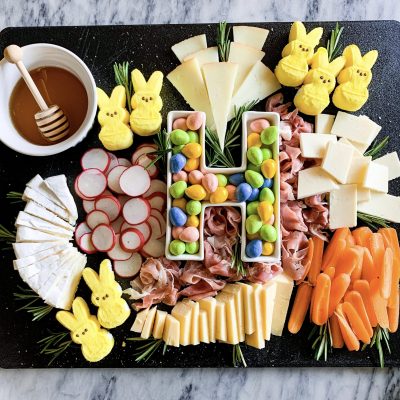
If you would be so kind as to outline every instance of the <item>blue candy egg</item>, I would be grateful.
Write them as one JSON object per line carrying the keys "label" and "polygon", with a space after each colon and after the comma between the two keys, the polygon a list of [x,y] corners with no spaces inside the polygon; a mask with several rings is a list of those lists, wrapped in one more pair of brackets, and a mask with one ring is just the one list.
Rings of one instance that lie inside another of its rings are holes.
{"label": "blue candy egg", "polygon": [[252,188],[252,191],[250,197],[246,200],[249,201],[254,201],[258,199],[259,195],[259,189],[257,188]]}
{"label": "blue candy egg", "polygon": [[229,178],[229,183],[231,183],[233,185],[237,186],[244,182],[245,182],[245,178],[243,173],[238,173],[231,175]]}
{"label": "blue candy egg", "polygon": [[180,208],[176,207],[171,207],[169,215],[170,221],[173,226],[179,227],[184,226],[187,221],[187,216]]}
{"label": "blue candy egg", "polygon": [[266,187],[268,188],[272,188],[273,184],[273,179],[265,178],[264,181],[263,185],[259,188],[260,190]]}
{"label": "blue candy egg", "polygon": [[238,202],[243,202],[247,201],[250,197],[252,193],[253,189],[248,183],[244,182],[239,184],[236,189],[235,195]]}
{"label": "blue candy egg", "polygon": [[186,158],[183,154],[179,153],[174,155],[173,155],[170,160],[170,169],[173,174],[177,173],[183,169],[185,165],[187,160]]}
{"label": "blue candy egg", "polygon": [[262,242],[263,241],[255,239],[257,240],[251,240],[246,246],[246,255],[251,258],[255,258],[261,256],[262,252]]}

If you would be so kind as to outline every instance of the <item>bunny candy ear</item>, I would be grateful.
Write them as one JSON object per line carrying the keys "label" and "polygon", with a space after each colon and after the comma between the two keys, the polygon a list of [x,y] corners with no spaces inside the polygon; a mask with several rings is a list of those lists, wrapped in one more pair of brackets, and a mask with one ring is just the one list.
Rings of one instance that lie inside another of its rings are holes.
{"label": "bunny candy ear", "polygon": [[143,75],[138,69],[134,69],[131,74],[131,78],[135,93],[142,90],[145,90],[147,87],[147,83]]}
{"label": "bunny candy ear", "polygon": [[96,88],[97,98],[97,102],[100,109],[101,109],[110,105],[110,100],[106,93],[100,88]]}
{"label": "bunny candy ear", "polygon": [[306,35],[306,30],[304,24],[300,21],[295,21],[292,25],[290,30],[289,37],[289,42],[290,42],[297,39],[298,40],[302,40],[306,38],[307,34]]}
{"label": "bunny candy ear", "polygon": [[355,65],[360,65],[362,61],[361,53],[357,45],[352,44],[346,47],[343,52],[343,56],[344,56],[346,60],[345,67],[349,67]]}
{"label": "bunny candy ear", "polygon": [[340,56],[336,58],[330,63],[329,64],[328,70],[336,77],[342,69],[343,69],[346,62],[346,61],[345,57],[341,56]]}
{"label": "bunny candy ear", "polygon": [[92,293],[96,291],[100,284],[100,280],[98,274],[91,268],[87,267],[83,269],[82,275],[86,283],[92,291]]}
{"label": "bunny candy ear", "polygon": [[70,331],[74,331],[79,325],[79,324],[77,320],[71,312],[65,311],[58,311],[56,314],[56,318],[59,322],[61,324],[66,328],[70,330]]}
{"label": "bunny candy ear", "polygon": [[115,277],[110,260],[106,259],[101,262],[100,267],[100,273],[99,271],[100,279],[101,283],[111,283],[115,281]]}
{"label": "bunny candy ear", "polygon": [[72,304],[72,309],[75,316],[79,323],[80,322],[84,322],[88,320],[90,316],[90,312],[87,304],[83,298],[79,297],[75,298]]}
{"label": "bunny candy ear", "polygon": [[371,69],[375,63],[378,57],[378,51],[376,50],[371,50],[362,57],[363,62],[365,67],[369,69]]}
{"label": "bunny candy ear", "polygon": [[110,99],[110,103],[116,105],[120,107],[125,108],[126,102],[126,92],[124,86],[120,85],[117,85],[113,90]]}
{"label": "bunny candy ear", "polygon": [[147,86],[148,89],[153,91],[157,93],[158,94],[161,92],[163,80],[163,73],[160,71],[157,71],[153,72],[148,81]]}
{"label": "bunny candy ear", "polygon": [[306,35],[306,42],[313,47],[317,46],[320,41],[321,38],[323,33],[323,28],[319,27],[316,28],[311,31],[311,32]]}
{"label": "bunny candy ear", "polygon": [[317,49],[317,50],[313,57],[312,56],[311,67],[313,69],[315,69],[319,67],[327,67],[329,64],[328,58],[328,54],[326,48],[322,47],[321,47]]}

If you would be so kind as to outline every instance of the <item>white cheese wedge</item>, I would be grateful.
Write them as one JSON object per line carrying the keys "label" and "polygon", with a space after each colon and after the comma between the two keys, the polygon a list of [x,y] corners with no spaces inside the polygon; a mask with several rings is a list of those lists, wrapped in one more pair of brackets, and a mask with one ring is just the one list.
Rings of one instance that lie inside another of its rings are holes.
{"label": "white cheese wedge", "polygon": [[276,282],[272,281],[264,285],[260,295],[260,303],[262,319],[262,325],[263,335],[265,340],[270,340],[272,331],[272,323],[275,300],[277,288]]}
{"label": "white cheese wedge", "polygon": [[234,92],[235,93],[241,85],[245,79],[249,72],[253,66],[257,61],[261,61],[265,55],[263,51],[255,49],[256,48],[248,46],[235,42],[231,42],[230,46],[229,57],[228,61],[234,63],[238,64],[238,69],[235,81]]}
{"label": "white cheese wedge", "polygon": [[180,327],[180,335],[179,344],[185,346],[190,344],[191,326],[191,322],[192,308],[187,304],[183,302],[178,302],[171,311],[171,315],[179,321]]}
{"label": "white cheese wedge", "polygon": [[53,242],[33,243],[14,243],[12,244],[15,255],[17,259],[25,258],[36,254],[43,251],[54,248],[60,245],[67,244],[61,240]]}
{"label": "white cheese wedge", "polygon": [[257,61],[249,72],[242,84],[238,89],[232,99],[231,109],[229,119],[234,118],[234,110],[239,108],[249,102],[257,100],[261,101],[282,87],[271,70],[260,61]]}
{"label": "white cheese wedge", "polygon": [[371,200],[359,203],[358,204],[358,211],[378,217],[382,218],[394,223],[400,223],[400,197],[395,196],[379,192],[371,191]]}
{"label": "white cheese wedge", "polygon": [[255,319],[253,307],[254,303],[253,302],[253,288],[251,285],[244,283],[240,282],[236,284],[242,286],[242,300],[244,315],[245,334],[249,335],[253,333],[256,329],[255,324]]}
{"label": "white cheese wedge", "polygon": [[[53,234],[49,234],[38,230],[23,226],[19,226],[17,230],[16,239],[16,243],[23,242],[43,242],[60,241],[61,236],[57,236]],[[64,238],[65,242],[69,242],[67,238]]]}
{"label": "white cheese wedge", "polygon": [[209,337],[208,320],[207,312],[205,310],[201,310],[200,309],[198,318],[199,334],[199,338],[200,342],[205,343],[210,343]]}
{"label": "white cheese wedge", "polygon": [[315,116],[315,132],[319,133],[320,134],[330,134],[335,119],[335,115],[325,114],[319,114]]}
{"label": "white cheese wedge", "polygon": [[236,313],[237,327],[240,342],[244,341],[245,337],[244,311],[243,306],[242,297],[242,293],[243,287],[240,285],[232,284],[227,284],[222,291],[234,295]]}
{"label": "white cheese wedge", "polygon": [[204,310],[207,314],[208,328],[208,334],[210,342],[215,343],[215,335],[216,313],[216,299],[211,297],[207,297],[200,300],[199,301],[200,311]]}
{"label": "white cheese wedge", "polygon": [[163,333],[163,339],[166,345],[175,347],[179,347],[180,343],[180,322],[170,314],[167,314],[165,321]]}
{"label": "white cheese wedge", "polygon": [[345,184],[355,184],[362,185],[364,181],[368,166],[372,159],[372,157],[361,157],[355,154],[354,155],[351,162],[350,168]]}
{"label": "white cheese wedge", "polygon": [[153,329],[153,337],[156,339],[160,339],[163,337],[163,333],[165,324],[166,318],[168,314],[167,312],[161,310],[157,310],[156,313]]}
{"label": "white cheese wedge", "polygon": [[368,164],[363,183],[363,187],[372,190],[380,192],[387,193],[388,191],[388,184],[389,178],[388,167],[373,161]]}
{"label": "white cheese wedge", "polygon": [[183,302],[189,305],[192,309],[191,316],[190,338],[190,344],[194,345],[198,345],[200,343],[199,336],[199,313],[200,309],[199,307],[199,303],[184,298]]}
{"label": "white cheese wedge", "polygon": [[217,301],[216,304],[216,323],[215,330],[216,340],[219,340],[225,342],[227,341],[227,328],[226,317],[225,304],[226,303]]}
{"label": "white cheese wedge", "polygon": [[347,181],[347,178],[350,170],[354,152],[353,148],[351,146],[341,143],[337,142],[330,142],[328,144],[326,152],[321,165],[322,169],[333,177],[339,182],[343,184]]}
{"label": "white cheese wedge", "polygon": [[387,154],[374,160],[374,162],[379,164],[384,165],[388,168],[388,176],[389,180],[392,180],[397,178],[400,177],[400,161],[397,152],[390,152],[392,153],[387,153]]}
{"label": "white cheese wedge", "polygon": [[207,48],[207,40],[205,34],[201,34],[187,39],[180,42],[176,44],[171,47],[172,50],[179,60],[181,62],[190,55],[199,51]]}
{"label": "white cheese wedge", "polygon": [[246,335],[246,344],[255,348],[260,349],[265,347],[265,343],[264,334],[262,314],[261,299],[261,293],[263,289],[262,285],[258,284],[252,284],[253,290],[252,296],[254,317],[255,319],[255,331],[250,335]]}
{"label": "white cheese wedge", "polygon": [[233,32],[234,42],[240,43],[249,46],[253,47],[256,49],[260,50],[262,49],[267,38],[269,33],[269,30],[261,28],[250,26],[243,26],[237,25],[233,27]]}
{"label": "white cheese wedge", "polygon": [[135,320],[130,330],[137,333],[141,333],[146,319],[147,315],[149,311],[149,307],[138,312],[136,316]]}
{"label": "white cheese wedge", "polygon": [[148,313],[141,333],[141,337],[144,339],[148,339],[151,336],[154,323],[157,309],[157,306],[155,306],[150,309]]}
{"label": "white cheese wedge", "polygon": [[370,190],[358,185],[357,188],[357,202],[369,201],[371,198],[371,192]]}
{"label": "white cheese wedge", "polygon": [[323,158],[325,155],[328,143],[337,141],[337,136],[330,134],[330,135],[315,133],[300,133],[300,143],[301,155],[305,158]]}
{"label": "white cheese wedge", "polygon": [[201,50],[186,57],[185,56],[184,62],[185,62],[193,58],[196,58],[200,67],[206,63],[210,63],[219,62],[219,60],[218,47],[216,46],[214,47],[209,47],[205,49]]}
{"label": "white cheese wedge", "polygon": [[349,184],[347,185],[340,185],[339,188],[330,192],[329,201],[329,226],[331,230],[347,227],[353,227],[357,225],[357,184]]}
{"label": "white cheese wedge", "polygon": [[235,344],[239,343],[239,337],[237,320],[236,315],[235,299],[233,295],[229,293],[225,292],[220,292],[216,297],[217,303],[221,302],[225,304],[226,321],[227,333],[227,343],[231,344]]}
{"label": "white cheese wedge", "polygon": [[203,64],[202,70],[207,90],[217,134],[221,149],[223,149],[225,145],[225,138],[226,130],[235,80],[238,69],[238,65],[230,62],[220,62],[216,63]]}
{"label": "white cheese wedge", "polygon": [[37,175],[29,181],[26,185],[28,187],[40,193],[49,200],[60,207],[65,209],[64,205],[63,205],[55,195],[52,190],[50,190],[46,184],[45,185],[43,178],[39,175]]}
{"label": "white cheese wedge", "polygon": [[206,112],[206,122],[208,127],[215,127],[213,117],[207,91],[199,64],[196,58],[192,58],[177,67],[167,75],[167,78],[183,97],[188,104],[195,110]]}
{"label": "white cheese wedge", "polygon": [[273,314],[272,327],[272,334],[276,336],[281,336],[284,328],[289,305],[290,300],[293,289],[294,282],[287,274],[283,273],[273,278],[273,280],[277,286],[274,308]]}
{"label": "white cheese wedge", "polygon": [[300,199],[311,196],[319,194],[327,193],[339,187],[333,178],[319,166],[306,169],[300,171],[298,177],[298,189],[297,198]]}
{"label": "white cheese wedge", "polygon": [[364,157],[364,151],[360,151],[358,147],[359,147],[357,143],[351,141],[343,137],[339,139],[338,142],[341,143],[352,146],[354,151],[354,156]]}

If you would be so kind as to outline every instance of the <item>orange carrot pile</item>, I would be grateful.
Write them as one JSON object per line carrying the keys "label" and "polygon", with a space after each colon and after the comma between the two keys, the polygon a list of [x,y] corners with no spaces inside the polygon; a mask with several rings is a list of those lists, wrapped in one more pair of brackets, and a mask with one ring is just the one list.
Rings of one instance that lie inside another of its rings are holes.
{"label": "orange carrot pile", "polygon": [[359,227],[351,232],[348,228],[337,229],[325,250],[323,240],[314,236],[310,243],[313,252],[307,257],[307,271],[298,288],[288,324],[288,328],[291,333],[296,333],[300,330],[308,311],[312,322],[320,326],[329,322],[333,348],[340,348],[345,345],[350,352],[360,350],[360,343],[369,344],[373,335],[373,328],[379,326],[392,332],[397,331],[399,323],[399,310],[400,248],[396,230],[392,228],[382,228],[374,233],[367,227]]}

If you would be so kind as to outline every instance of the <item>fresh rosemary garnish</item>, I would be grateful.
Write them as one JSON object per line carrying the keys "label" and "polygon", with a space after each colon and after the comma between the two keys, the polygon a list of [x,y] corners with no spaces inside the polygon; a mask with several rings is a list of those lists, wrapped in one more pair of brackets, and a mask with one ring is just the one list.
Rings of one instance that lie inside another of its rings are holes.
{"label": "fresh rosemary garnish", "polygon": [[361,212],[357,212],[357,218],[364,222],[367,225],[371,228],[375,230],[379,228],[379,227],[383,227],[387,228],[390,227],[389,222],[383,218],[374,216]]}
{"label": "fresh rosemary garnish", "polygon": [[[381,368],[384,368],[384,353],[382,345],[382,339],[385,344],[390,355],[391,351],[389,343],[389,334],[387,329],[381,328],[378,324],[378,326],[374,328],[374,333],[370,343],[369,346],[371,348],[375,346],[377,348],[379,357],[380,365]],[[361,350],[365,350],[365,349],[368,345],[369,344],[364,344]]]}
{"label": "fresh rosemary garnish", "polygon": [[132,112],[131,103],[131,99],[133,90],[133,86],[131,80],[129,76],[129,63],[125,61],[122,64],[118,63],[114,63],[113,70],[114,68],[115,81],[117,85],[121,85],[125,87],[126,94],[127,100],[127,106],[130,114]]}
{"label": "fresh rosemary garnish", "polygon": [[11,191],[7,193],[6,196],[7,199],[12,200],[10,203],[12,204],[15,203],[19,203],[23,202],[22,197],[22,193],[13,191]]}
{"label": "fresh rosemary garnish", "polygon": [[217,42],[219,57],[220,62],[227,62],[229,58],[230,46],[231,41],[230,41],[229,37],[231,28],[227,26],[227,21],[223,21],[219,23],[217,30]]}
{"label": "fresh rosemary garnish", "polygon": [[337,22],[335,27],[331,32],[330,39],[328,39],[327,44],[327,49],[329,61],[331,61],[338,56],[343,45],[339,45],[339,41],[342,34],[342,32],[344,28],[339,26]]}
{"label": "fresh rosemary garnish", "polygon": [[37,342],[41,348],[40,354],[51,355],[52,357],[47,365],[50,366],[56,358],[58,358],[63,352],[67,350],[72,343],[69,332],[53,332],[49,331],[50,335],[42,339]]}
{"label": "fresh rosemary garnish", "polygon": [[[16,301],[23,301],[27,303],[16,310],[16,311],[20,311],[24,310],[31,314],[32,314],[32,321],[36,321],[40,320],[50,313],[53,309],[53,307],[47,304],[43,304],[40,296],[36,293],[30,289],[17,286],[21,292],[13,294]],[[40,304],[37,303],[39,300]]]}
{"label": "fresh rosemary garnish", "polygon": [[232,268],[236,270],[238,275],[245,277],[247,273],[245,267],[241,258],[241,238],[239,234],[234,245],[232,255]]}
{"label": "fresh rosemary garnish", "polygon": [[232,358],[234,368],[235,367],[241,367],[239,366],[247,367],[247,364],[243,354],[241,348],[240,344],[235,344],[237,345],[233,345]]}
{"label": "fresh rosemary garnish", "polygon": [[152,338],[148,339],[144,339],[140,337],[134,337],[130,338],[125,339],[129,341],[147,342],[137,348],[135,354],[136,358],[135,359],[136,362],[147,362],[160,347],[164,343],[162,354],[165,355],[167,350],[168,346],[162,339],[156,339]]}
{"label": "fresh rosemary garnish", "polygon": [[160,166],[160,170],[163,171],[163,174],[166,175],[167,167],[167,159],[168,153],[172,152],[172,149],[170,140],[169,135],[165,129],[162,131],[158,132],[154,140],[154,142],[158,147],[156,151],[148,153],[150,155],[154,155],[155,157],[149,165],[144,169],[147,169],[158,162],[159,162]]}
{"label": "fresh rosemary garnish", "polygon": [[312,349],[315,350],[314,357],[315,360],[320,361],[322,354],[324,357],[324,361],[327,361],[328,357],[328,351],[332,351],[332,338],[330,326],[329,321],[322,326],[314,325],[308,337],[308,340],[313,340]]}
{"label": "fresh rosemary garnish", "polygon": [[15,232],[11,232],[6,228],[2,225],[0,223],[0,242],[3,242],[10,246],[3,247],[2,250],[7,250],[11,249],[11,244],[15,242],[16,240],[16,236]]}
{"label": "fresh rosemary garnish", "polygon": [[371,156],[373,160],[374,159],[378,157],[383,149],[385,148],[389,141],[389,136],[387,136],[380,141],[376,140],[372,143],[371,148],[364,153],[364,156]]}

